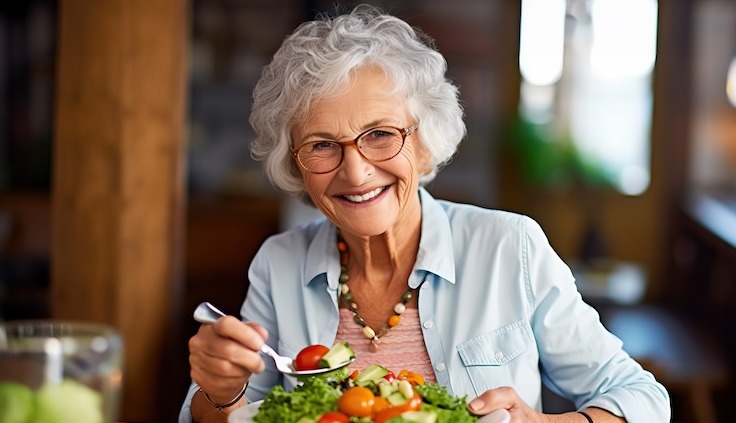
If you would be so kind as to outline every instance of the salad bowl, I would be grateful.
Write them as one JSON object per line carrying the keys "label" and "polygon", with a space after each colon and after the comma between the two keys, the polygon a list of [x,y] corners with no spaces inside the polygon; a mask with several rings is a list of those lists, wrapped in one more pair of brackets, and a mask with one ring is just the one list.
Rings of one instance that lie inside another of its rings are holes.
{"label": "salad bowl", "polygon": [[[257,401],[233,411],[228,417],[228,423],[255,423],[254,419],[253,419],[258,412],[262,401]],[[499,409],[487,415],[479,417],[477,423],[508,423],[511,421],[511,417],[508,411],[504,409]]]}

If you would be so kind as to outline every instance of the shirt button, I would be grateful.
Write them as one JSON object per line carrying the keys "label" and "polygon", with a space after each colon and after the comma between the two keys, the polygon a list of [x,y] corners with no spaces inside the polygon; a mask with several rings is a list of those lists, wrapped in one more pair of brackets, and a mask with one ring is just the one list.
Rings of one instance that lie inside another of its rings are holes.
{"label": "shirt button", "polygon": [[426,282],[422,284],[421,289],[425,290],[429,288],[429,283],[426,283]]}
{"label": "shirt button", "polygon": [[495,353],[495,359],[500,361],[501,360],[504,358],[504,354],[500,351],[499,351]]}
{"label": "shirt button", "polygon": [[438,363],[436,367],[436,369],[438,372],[442,372],[445,371],[446,367],[445,363]]}
{"label": "shirt button", "polygon": [[430,320],[426,320],[423,325],[425,329],[429,329],[433,327],[433,322]]}

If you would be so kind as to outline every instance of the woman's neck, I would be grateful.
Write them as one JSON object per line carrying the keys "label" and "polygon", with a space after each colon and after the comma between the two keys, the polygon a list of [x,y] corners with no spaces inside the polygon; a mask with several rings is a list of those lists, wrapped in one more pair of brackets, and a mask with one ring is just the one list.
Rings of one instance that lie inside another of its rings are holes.
{"label": "woman's neck", "polygon": [[361,283],[389,285],[397,280],[402,281],[405,286],[408,276],[412,269],[417,255],[421,233],[421,210],[418,216],[411,224],[406,221],[379,235],[374,236],[362,237],[347,233],[342,233],[343,238],[347,244],[350,253],[349,270],[352,279],[360,279]]}

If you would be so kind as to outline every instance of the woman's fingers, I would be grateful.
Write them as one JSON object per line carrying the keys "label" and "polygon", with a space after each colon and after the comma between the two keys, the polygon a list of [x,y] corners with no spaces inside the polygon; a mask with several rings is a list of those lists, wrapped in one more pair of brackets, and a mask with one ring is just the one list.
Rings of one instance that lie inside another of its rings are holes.
{"label": "woman's fingers", "polygon": [[218,320],[215,324],[211,325],[214,332],[218,335],[225,338],[229,338],[255,351],[259,351],[263,345],[267,336],[266,330],[259,325],[251,322],[247,323],[240,320],[232,316],[226,316]]}
{"label": "woman's fingers", "polygon": [[511,415],[513,421],[536,421],[541,415],[527,405],[519,396],[515,389],[508,387],[501,387],[489,390],[469,402],[468,407],[469,411],[474,414],[479,416],[486,415],[500,409],[507,409]]}
{"label": "woman's fingers", "polygon": [[232,317],[226,317],[211,325],[203,325],[195,336],[191,338],[189,344],[190,356],[201,357],[194,364],[206,367],[209,372],[223,376],[227,376],[239,372],[237,367],[241,367],[251,372],[257,373],[263,370],[264,364],[259,352],[264,342],[262,332]]}
{"label": "woman's fingers", "polygon": [[266,329],[258,323],[256,322],[245,322],[245,324],[252,328],[254,330],[261,336],[264,341],[268,339],[268,333]]}
{"label": "woman's fingers", "polygon": [[258,371],[262,363],[262,360],[258,353],[243,349],[242,347],[237,346],[232,348],[233,352],[226,352],[228,348],[224,348],[222,353],[211,351],[194,350],[190,352],[190,366],[194,369],[201,369],[207,373],[217,377],[240,377],[247,376]]}
{"label": "woman's fingers", "polygon": [[[504,387],[488,390],[468,403],[468,408],[473,414],[480,415],[484,415],[501,408],[508,409],[513,405],[513,397],[515,392],[512,388]],[[510,390],[514,393],[508,391]]]}

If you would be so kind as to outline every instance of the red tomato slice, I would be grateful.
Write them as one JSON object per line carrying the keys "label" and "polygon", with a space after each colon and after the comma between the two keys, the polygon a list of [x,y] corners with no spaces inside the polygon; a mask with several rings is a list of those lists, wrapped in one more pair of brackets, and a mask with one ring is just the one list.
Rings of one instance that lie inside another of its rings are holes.
{"label": "red tomato slice", "polygon": [[318,368],[320,361],[329,350],[327,346],[317,344],[308,346],[301,350],[297,355],[294,361],[294,366],[296,370],[314,370]]}
{"label": "red tomato slice", "polygon": [[343,413],[337,412],[327,412],[321,416],[317,423],[349,423],[349,417]]}

